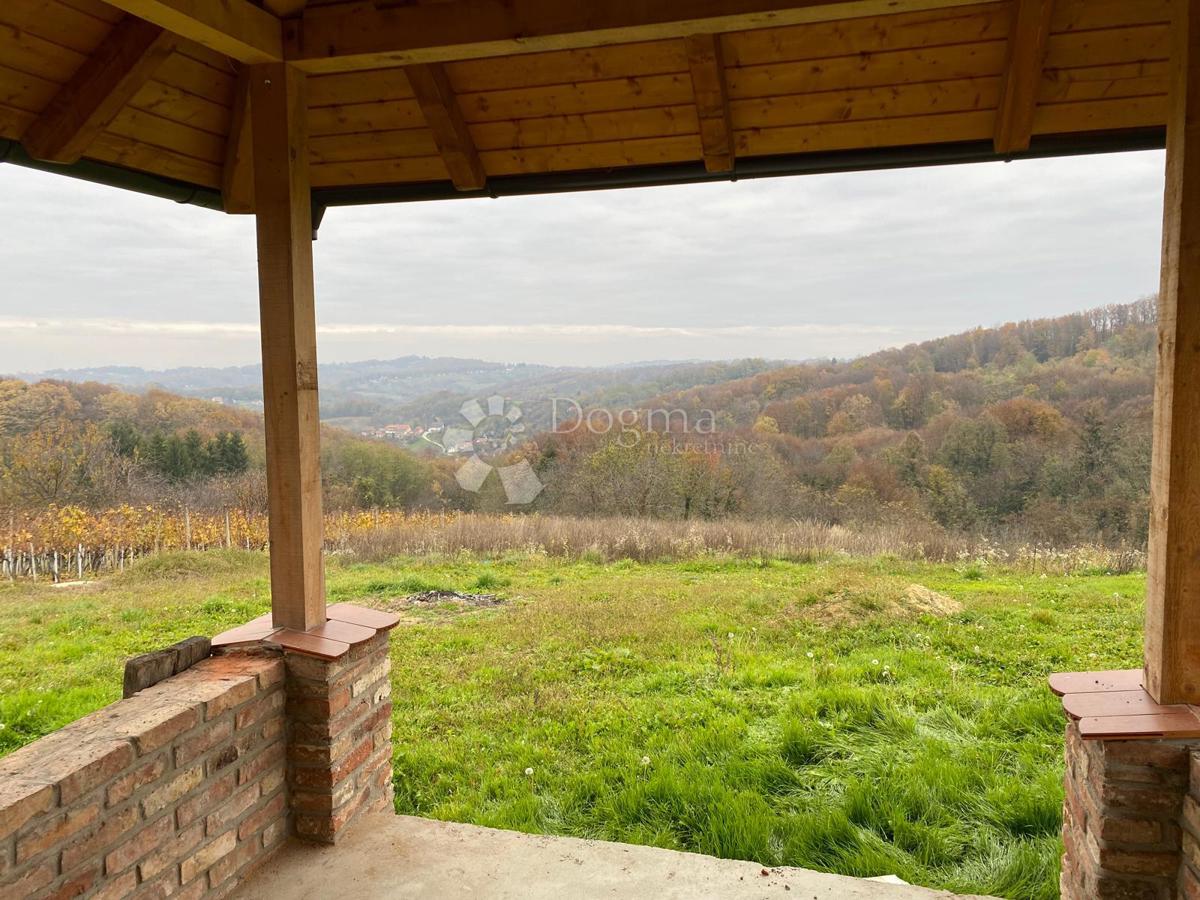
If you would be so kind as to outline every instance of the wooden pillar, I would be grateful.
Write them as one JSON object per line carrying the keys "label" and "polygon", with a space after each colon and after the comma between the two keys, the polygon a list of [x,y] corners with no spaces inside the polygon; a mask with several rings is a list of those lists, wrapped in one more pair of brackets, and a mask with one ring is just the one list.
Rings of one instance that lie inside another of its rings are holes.
{"label": "wooden pillar", "polygon": [[1145,638],[1145,687],[1161,703],[1200,703],[1200,0],[1175,0],[1169,98],[1162,276],[1159,300],[1158,353],[1154,407],[1154,440],[1151,479],[1151,508]]}
{"label": "wooden pillar", "polygon": [[249,68],[260,297],[260,306],[270,524],[270,562],[274,624],[304,631],[326,622],[319,446],[319,427],[310,188],[308,173],[305,74],[286,65],[271,63]]}

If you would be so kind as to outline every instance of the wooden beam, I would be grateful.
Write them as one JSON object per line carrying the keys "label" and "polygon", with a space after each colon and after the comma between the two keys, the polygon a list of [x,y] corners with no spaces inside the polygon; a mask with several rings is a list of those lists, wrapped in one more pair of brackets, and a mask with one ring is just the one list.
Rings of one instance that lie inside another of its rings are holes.
{"label": "wooden beam", "polygon": [[226,139],[225,158],[222,176],[222,196],[225,212],[232,214],[253,212],[254,178],[252,163],[252,119],[250,103],[249,69],[244,66],[239,73],[235,88],[229,130]]}
{"label": "wooden beam", "polygon": [[423,64],[406,67],[405,71],[416,99],[456,189],[461,191],[480,190],[486,185],[486,174],[473,140],[465,122],[460,106],[443,67],[439,64]]}
{"label": "wooden beam", "polygon": [[651,3],[628,0],[590,0],[584,4],[555,0],[459,0],[453,3],[378,3],[374,0],[360,0],[345,4],[308,6],[302,17],[284,22],[286,58],[310,72],[331,72],[590,47],[660,39],[679,39],[693,34],[730,32],[916,11],[978,5],[978,0],[657,0]]}
{"label": "wooden beam", "polygon": [[1168,117],[1162,272],[1159,300],[1158,351],[1154,406],[1150,525],[1144,647],[1145,687],[1159,703],[1200,703],[1200,116],[1200,0],[1175,0]]}
{"label": "wooden beam", "polygon": [[284,64],[268,64],[249,68],[261,320],[273,623],[278,626],[307,631],[326,622],[319,447],[319,425],[312,242],[311,193],[309,185],[305,75]]}
{"label": "wooden beam", "polygon": [[297,15],[302,12],[307,3],[307,0],[264,0],[263,5],[269,12],[278,17],[283,18]]}
{"label": "wooden beam", "polygon": [[159,26],[179,36],[203,45],[243,63],[254,64],[282,60],[282,28],[280,19],[246,0],[106,0],[109,5]]}
{"label": "wooden beam", "polygon": [[150,79],[161,63],[172,53],[179,40],[176,36],[154,25],[133,17],[126,17],[119,22],[108,36],[53,98],[37,119],[32,122],[22,137],[22,143],[29,155],[37,159],[65,164],[77,161],[100,133]]}
{"label": "wooden beam", "polygon": [[719,36],[712,34],[689,35],[684,40],[691,76],[700,129],[701,142],[706,170],[713,173],[730,172],[734,167],[734,142],[723,60]]}
{"label": "wooden beam", "polygon": [[1031,142],[1035,110],[1040,89],[1054,0],[1012,0],[1013,8],[1007,51],[1007,58],[994,137],[994,146],[997,153],[1006,154],[1028,150]]}

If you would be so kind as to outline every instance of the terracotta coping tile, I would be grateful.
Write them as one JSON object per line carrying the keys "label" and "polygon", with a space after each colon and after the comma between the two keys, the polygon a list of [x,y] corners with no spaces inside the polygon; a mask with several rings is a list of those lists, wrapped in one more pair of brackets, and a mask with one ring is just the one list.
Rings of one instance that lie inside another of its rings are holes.
{"label": "terracotta coping tile", "polygon": [[1066,694],[1135,690],[1142,689],[1143,669],[1130,669],[1075,673],[1057,673],[1050,676],[1049,681],[1051,690],[1060,697]]}
{"label": "terracotta coping tile", "polygon": [[327,608],[327,622],[306,632],[274,626],[271,612],[264,614],[242,625],[226,630],[212,639],[212,647],[217,648],[243,647],[258,644],[283,648],[329,660],[335,659],[348,652],[351,646],[363,643],[396,626],[400,620],[398,615],[347,603],[338,603]]}
{"label": "terracotta coping tile", "polygon": [[1154,738],[1171,739],[1200,737],[1200,720],[1190,708],[1185,707],[1180,711],[1142,715],[1087,717],[1079,719],[1080,734],[1084,739],[1123,740]]}
{"label": "terracotta coping tile", "polygon": [[1050,688],[1062,697],[1064,712],[1077,721],[1081,737],[1086,740],[1171,739],[1200,737],[1200,716],[1193,707],[1186,705],[1161,705],[1142,686],[1143,672],[1139,669],[1076,673],[1061,673],[1050,676]]}
{"label": "terracotta coping tile", "polygon": [[352,624],[347,622],[329,619],[322,626],[309,630],[307,634],[342,642],[351,645],[356,645],[372,639],[376,636],[377,632],[375,628]]}
{"label": "terracotta coping tile", "polygon": [[1116,716],[1143,715],[1187,711],[1187,706],[1158,704],[1146,691],[1139,689],[1134,691],[1119,691],[1080,693],[1067,694],[1062,698],[1064,710],[1074,718]]}
{"label": "terracotta coping tile", "polygon": [[221,633],[214,637],[211,642],[213,647],[223,647],[257,643],[269,636],[278,630],[268,622],[265,626],[254,622],[250,622]]}
{"label": "terracotta coping tile", "polygon": [[346,603],[339,603],[329,607],[327,613],[329,618],[382,631],[391,629],[399,623],[400,619],[399,615],[369,608]]}
{"label": "terracotta coping tile", "polygon": [[310,632],[303,632],[290,629],[281,629],[264,640],[267,643],[328,660],[336,659],[350,651],[350,644],[343,641],[322,637]]}

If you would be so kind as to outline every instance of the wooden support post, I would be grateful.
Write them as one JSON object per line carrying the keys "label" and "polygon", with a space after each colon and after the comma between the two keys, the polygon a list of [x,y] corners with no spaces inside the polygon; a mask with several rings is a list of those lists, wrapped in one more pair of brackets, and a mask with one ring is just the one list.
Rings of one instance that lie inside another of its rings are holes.
{"label": "wooden support post", "polygon": [[1154,411],[1148,580],[1145,629],[1145,687],[1159,703],[1200,703],[1200,0],[1175,0],[1167,130],[1167,151],[1162,274],[1159,301],[1158,350]]}
{"label": "wooden support post", "polygon": [[249,68],[254,181],[258,247],[268,489],[270,516],[269,528],[273,624],[307,631],[326,622],[319,446],[319,427],[311,215],[304,74],[283,63],[270,63]]}

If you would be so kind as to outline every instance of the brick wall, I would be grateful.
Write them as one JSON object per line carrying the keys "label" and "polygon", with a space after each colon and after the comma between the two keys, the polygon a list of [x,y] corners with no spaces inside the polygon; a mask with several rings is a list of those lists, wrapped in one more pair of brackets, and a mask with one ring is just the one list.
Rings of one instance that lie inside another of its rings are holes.
{"label": "brick wall", "polygon": [[290,832],[286,777],[285,666],[279,654],[257,651],[214,657],[0,759],[0,898],[49,897],[214,897],[230,892],[241,874],[268,855]]}
{"label": "brick wall", "polygon": [[288,696],[287,711],[290,724],[289,771],[290,791],[297,835],[313,841],[334,843],[359,812],[392,808],[391,707],[387,632],[382,632],[337,659],[328,661],[292,651],[285,651]]}
{"label": "brick wall", "polygon": [[1194,741],[1130,740],[1116,741],[1081,740],[1076,723],[1067,725],[1063,839],[1065,848],[1061,880],[1063,900],[1170,900],[1181,895],[1193,900],[1200,900],[1196,877],[1184,855],[1199,867],[1200,809],[1190,794],[1200,799],[1200,762],[1193,761]]}

